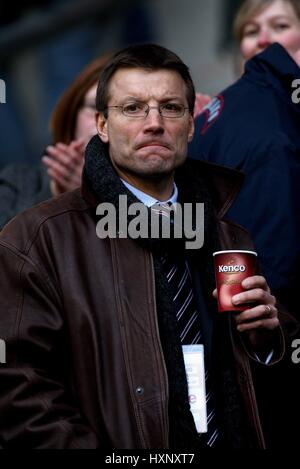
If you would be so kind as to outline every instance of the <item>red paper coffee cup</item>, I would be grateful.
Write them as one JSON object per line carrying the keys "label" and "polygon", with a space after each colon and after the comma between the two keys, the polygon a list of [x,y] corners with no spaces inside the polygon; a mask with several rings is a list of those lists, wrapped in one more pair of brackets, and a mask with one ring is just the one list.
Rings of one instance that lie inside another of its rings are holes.
{"label": "red paper coffee cup", "polygon": [[245,291],[240,283],[246,278],[255,275],[257,253],[253,251],[235,250],[230,250],[226,251],[221,251],[213,253],[214,259],[215,275],[218,294],[218,312],[233,311],[243,311],[249,308],[249,305],[242,305],[234,306],[231,300],[234,295]]}

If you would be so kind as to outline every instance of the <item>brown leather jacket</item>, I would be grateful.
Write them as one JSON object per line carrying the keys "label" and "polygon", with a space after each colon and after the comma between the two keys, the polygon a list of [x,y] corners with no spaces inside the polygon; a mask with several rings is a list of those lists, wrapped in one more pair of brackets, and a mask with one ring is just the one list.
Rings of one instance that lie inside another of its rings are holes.
{"label": "brown leather jacket", "polygon": [[[151,253],[131,239],[97,239],[95,232],[97,200],[84,185],[83,188],[43,203],[25,212],[8,224],[0,234],[0,289],[1,295],[0,318],[0,338],[6,341],[6,364],[0,364],[0,445],[7,447],[64,448],[168,448],[168,382],[157,322],[153,261]],[[203,169],[212,191],[219,225],[221,248],[252,249],[252,243],[246,231],[223,218],[240,186],[241,178],[237,172],[203,164]],[[242,393],[253,438],[258,447],[264,447],[264,439],[258,412],[250,367],[250,359],[241,342],[232,337],[238,381]]]}

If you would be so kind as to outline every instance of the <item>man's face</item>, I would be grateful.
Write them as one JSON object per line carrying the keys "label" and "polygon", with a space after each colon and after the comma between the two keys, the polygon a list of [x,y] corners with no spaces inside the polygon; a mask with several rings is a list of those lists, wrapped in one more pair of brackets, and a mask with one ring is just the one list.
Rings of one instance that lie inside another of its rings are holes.
{"label": "man's face", "polygon": [[[176,118],[165,118],[160,115],[158,109],[150,109],[148,116],[142,117],[129,117],[124,115],[120,108],[109,108],[107,120],[100,114],[98,118],[97,128],[102,141],[109,144],[109,152],[111,160],[120,177],[132,183],[153,180],[162,180],[173,177],[174,170],[184,162],[187,154],[187,144],[192,138],[194,129],[193,118],[187,109],[182,117]],[[170,103],[180,104],[188,107],[185,82],[177,72],[169,70],[148,71],[144,69],[127,68],[118,70],[112,77],[109,86],[109,93],[108,106],[118,106],[130,103],[145,103],[152,107],[157,107],[161,104]]]}

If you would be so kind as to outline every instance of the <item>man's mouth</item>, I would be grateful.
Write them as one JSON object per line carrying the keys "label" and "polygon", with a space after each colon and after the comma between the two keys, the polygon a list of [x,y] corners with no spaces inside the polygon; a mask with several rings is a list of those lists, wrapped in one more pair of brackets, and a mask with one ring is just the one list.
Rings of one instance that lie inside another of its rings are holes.
{"label": "man's mouth", "polygon": [[157,142],[153,141],[154,142],[146,142],[138,146],[138,149],[147,148],[162,148],[169,149],[169,146],[165,143],[161,142]]}

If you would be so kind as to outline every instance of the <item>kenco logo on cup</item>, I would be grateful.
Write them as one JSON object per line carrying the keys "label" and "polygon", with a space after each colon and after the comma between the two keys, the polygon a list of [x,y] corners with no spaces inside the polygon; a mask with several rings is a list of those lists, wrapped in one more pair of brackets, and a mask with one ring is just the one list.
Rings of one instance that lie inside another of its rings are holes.
{"label": "kenco logo on cup", "polygon": [[247,305],[242,305],[234,306],[232,303],[232,297],[237,294],[244,291],[244,290],[241,284],[245,278],[255,275],[256,253],[252,251],[236,250],[238,251],[227,250],[229,251],[220,251],[214,253],[214,260],[216,283],[218,294],[218,308],[219,312],[230,311],[242,311],[247,309]]}
{"label": "kenco logo on cup", "polygon": [[[222,265],[220,266],[219,267],[219,272],[226,273],[232,273],[245,272],[246,270],[246,266],[244,265]],[[231,260],[230,264],[235,262],[235,260]]]}

